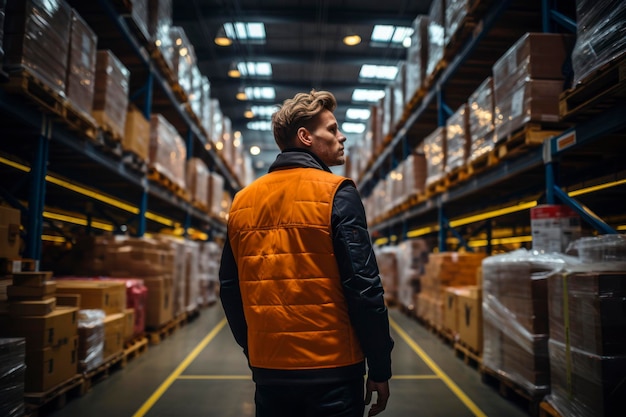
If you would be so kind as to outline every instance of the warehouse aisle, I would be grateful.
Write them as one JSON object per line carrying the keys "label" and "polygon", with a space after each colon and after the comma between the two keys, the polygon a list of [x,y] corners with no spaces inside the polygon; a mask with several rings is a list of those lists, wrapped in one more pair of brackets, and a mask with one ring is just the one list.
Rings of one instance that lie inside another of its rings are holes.
{"label": "warehouse aisle", "polygon": [[[83,397],[72,399],[60,410],[51,415],[55,417],[143,417],[185,417],[200,416],[243,417],[254,416],[254,386],[241,350],[235,343],[226,324],[220,305],[203,310],[196,320],[183,327],[158,345],[150,347],[144,354],[129,362],[125,369],[114,372],[106,379],[98,383]],[[453,350],[411,318],[392,308],[391,312],[392,335],[396,342],[393,357],[394,376],[391,382],[391,397],[387,409],[382,415],[386,417],[428,416],[436,417],[465,416],[500,416],[515,417],[528,415],[524,410],[503,398],[491,387],[482,383],[479,372],[456,358]]]}

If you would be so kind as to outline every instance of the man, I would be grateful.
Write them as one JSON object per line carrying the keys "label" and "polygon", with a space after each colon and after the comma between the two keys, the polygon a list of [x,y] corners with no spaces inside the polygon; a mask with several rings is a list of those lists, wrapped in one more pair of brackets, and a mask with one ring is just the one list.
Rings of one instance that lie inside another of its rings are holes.
{"label": "man", "polygon": [[[369,416],[377,415],[385,409],[388,400],[393,342],[389,333],[388,313],[383,301],[383,291],[367,228],[363,205],[353,181],[332,173],[328,167],[345,164],[344,145],[346,138],[339,130],[335,116],[336,100],[330,92],[312,90],[310,94],[300,93],[285,101],[272,118],[274,137],[281,151],[268,173],[237,193],[234,199],[228,222],[228,237],[223,251],[219,276],[221,285],[220,296],[232,333],[248,359],[256,386],[255,400],[257,417],[361,417],[374,392],[378,398],[370,409]],[[363,378],[367,359],[368,373],[364,395]]]}

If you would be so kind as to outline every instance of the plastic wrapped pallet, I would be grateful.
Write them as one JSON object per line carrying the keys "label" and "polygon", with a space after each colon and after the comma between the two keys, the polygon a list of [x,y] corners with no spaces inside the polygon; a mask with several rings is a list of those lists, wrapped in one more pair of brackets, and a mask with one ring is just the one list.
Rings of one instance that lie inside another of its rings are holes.
{"label": "plastic wrapped pallet", "polygon": [[0,338],[0,415],[8,417],[20,417],[24,415],[24,382],[26,365],[25,364],[25,355],[26,343],[23,338]]}
{"label": "plastic wrapped pallet", "polygon": [[186,150],[184,142],[175,128],[161,114],[151,114],[150,150],[149,163],[151,167],[181,189],[185,189],[185,172]]}
{"label": "plastic wrapped pallet", "polygon": [[550,353],[552,393],[546,398],[561,415],[594,416],[623,416],[626,412],[626,319],[626,237],[616,234],[581,238],[570,245],[570,251],[577,254],[582,263],[569,271],[549,279],[550,333]]}
{"label": "plastic wrapped pallet", "polygon": [[223,114],[221,110],[220,105],[218,100],[214,98],[210,99],[211,111],[211,121],[209,135],[210,140],[216,145],[222,141],[223,129]]}
{"label": "plastic wrapped pallet", "polygon": [[172,25],[173,4],[173,0],[148,0],[148,7],[149,11],[148,20],[148,30],[151,43],[157,47],[169,70],[173,72],[174,45],[170,36],[170,29]]}
{"label": "plastic wrapped pallet", "polygon": [[96,64],[97,42],[97,37],[94,32],[81,17],[76,10],[72,9],[69,56],[66,89],[66,95],[76,110],[78,110],[85,116],[90,119],[93,107]]}
{"label": "plastic wrapped pallet", "polygon": [[215,217],[219,217],[221,209],[222,193],[223,195],[225,181],[222,176],[215,172],[210,172],[209,175],[208,196],[209,194],[209,213]]}
{"label": "plastic wrapped pallet", "polygon": [[559,34],[527,33],[516,42],[493,66],[493,77],[495,101],[495,126],[497,141],[505,138],[529,122],[559,122],[559,96],[564,88],[564,77],[562,68],[574,40],[570,35]]}
{"label": "plastic wrapped pallet", "polygon": [[404,178],[407,196],[418,194],[423,192],[425,188],[427,163],[424,153],[416,150],[407,157],[404,162],[404,171],[403,176]]}
{"label": "plastic wrapped pallet", "polygon": [[78,320],[79,347],[78,352],[79,369],[85,373],[96,368],[103,363],[104,357],[104,347],[105,337],[104,320],[106,316],[105,311],[98,309],[79,309]]}
{"label": "plastic wrapped pallet", "polygon": [[391,134],[395,133],[396,128],[402,119],[407,102],[406,85],[406,65],[405,61],[400,61],[398,64],[398,72],[393,84],[393,88],[392,92],[393,96],[391,105],[392,107]]}
{"label": "plastic wrapped pallet", "polygon": [[446,130],[443,126],[437,128],[423,140],[423,147],[426,158],[427,167],[426,187],[442,178],[445,172],[446,138]]}
{"label": "plastic wrapped pallet", "polygon": [[593,72],[615,59],[624,55],[626,51],[626,38],[623,34],[626,30],[626,3],[622,1],[610,0],[595,1],[591,0],[576,0],[577,26],[577,37],[575,46],[572,52],[572,64],[574,72],[574,85],[588,78]]}
{"label": "plastic wrapped pallet", "polygon": [[131,6],[131,11],[130,16],[135,25],[147,40],[149,38],[148,21],[148,17],[149,13],[148,6],[149,0],[130,0]]}
{"label": "plastic wrapped pallet", "polygon": [[445,0],[433,0],[430,7],[429,12],[428,43],[428,59],[426,69],[426,77],[432,77],[444,58],[445,46]]}
{"label": "plastic wrapped pallet", "polygon": [[445,44],[448,45],[458,31],[463,29],[462,25],[468,14],[470,0],[445,0]]}
{"label": "plastic wrapped pallet", "polygon": [[209,172],[206,164],[201,158],[193,157],[187,161],[187,177],[186,181],[187,187],[191,195],[192,201],[195,202],[208,209],[209,206],[208,191]]}
{"label": "plastic wrapped pallet", "polygon": [[99,125],[105,130],[110,132],[116,140],[120,140],[124,137],[127,109],[129,100],[129,84],[130,72],[110,50],[97,50],[95,85],[95,90],[93,108],[93,115]]}
{"label": "plastic wrapped pallet", "polygon": [[428,56],[428,33],[429,19],[427,15],[418,15],[413,22],[412,26],[413,30],[411,37],[411,44],[407,51],[406,72],[406,84],[407,100],[410,100],[422,86],[425,79]]}
{"label": "plastic wrapped pallet", "polygon": [[200,292],[200,282],[199,278],[200,270],[200,243],[193,241],[185,241],[185,278],[184,276],[185,283],[184,306],[186,312],[189,313],[193,312],[198,309],[198,300]]}
{"label": "plastic wrapped pallet", "polygon": [[205,76],[202,76],[202,112],[200,118],[202,127],[208,136],[209,134],[212,120],[211,111],[211,84],[209,78]]}
{"label": "plastic wrapped pallet", "polygon": [[577,259],[565,255],[555,254],[546,255],[521,249],[505,254],[492,256],[483,260],[483,301],[484,339],[483,366],[523,389],[526,393],[534,398],[548,393],[550,389],[550,368],[548,350],[549,329],[548,322],[548,302],[547,283],[551,276],[560,273],[565,268],[578,263]]}
{"label": "plastic wrapped pallet", "polygon": [[70,34],[71,9],[63,0],[8,0],[6,6],[6,15],[4,25],[4,69],[10,71],[24,69],[51,88],[58,94],[65,95]]}
{"label": "plastic wrapped pallet", "polygon": [[4,28],[5,10],[6,4],[6,0],[0,0],[0,62],[3,60],[4,56],[3,42]]}
{"label": "plastic wrapped pallet", "polygon": [[384,291],[385,300],[388,304],[393,305],[397,304],[398,300],[398,291],[399,269],[398,261],[400,250],[397,246],[384,246],[384,247],[376,249],[375,254],[377,263],[379,267],[379,272]]}
{"label": "plastic wrapped pallet", "polygon": [[189,101],[192,112],[194,113],[199,121],[201,121],[203,100],[202,98],[203,92],[203,84],[202,75],[195,61],[191,69],[191,84],[189,96]]}
{"label": "plastic wrapped pallet", "polygon": [[184,29],[178,26],[172,26],[170,29],[170,35],[174,50],[172,58],[172,63],[174,72],[177,78],[178,83],[186,94],[188,96],[192,94],[192,68],[197,62],[194,48],[187,36]]}
{"label": "plastic wrapped pallet", "polygon": [[446,120],[446,153],[445,172],[452,172],[457,168],[463,167],[467,161],[469,142],[468,115],[467,105],[463,104]]}
{"label": "plastic wrapped pallet", "polygon": [[492,77],[487,77],[468,99],[468,104],[469,114],[468,121],[470,136],[470,145],[469,160],[472,161],[478,158],[494,149],[496,140],[495,134],[493,81]]}

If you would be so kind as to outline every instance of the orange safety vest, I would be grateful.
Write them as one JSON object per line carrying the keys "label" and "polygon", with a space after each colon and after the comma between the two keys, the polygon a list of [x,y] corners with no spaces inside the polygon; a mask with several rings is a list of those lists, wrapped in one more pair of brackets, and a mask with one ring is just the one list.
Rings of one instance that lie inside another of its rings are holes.
{"label": "orange safety vest", "polygon": [[248,345],[250,366],[261,368],[291,370],[333,368],[357,364],[365,359],[349,317],[334,253],[331,226],[331,217],[334,197],[340,185],[348,179],[314,168],[293,168],[269,173],[235,195],[228,222],[228,234],[237,265],[244,312],[248,327]]}

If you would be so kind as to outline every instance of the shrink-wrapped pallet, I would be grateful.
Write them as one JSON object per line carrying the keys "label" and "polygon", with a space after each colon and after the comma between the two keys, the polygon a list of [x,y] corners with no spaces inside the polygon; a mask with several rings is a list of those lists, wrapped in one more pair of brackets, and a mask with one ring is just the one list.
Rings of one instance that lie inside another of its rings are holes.
{"label": "shrink-wrapped pallet", "polygon": [[129,90],[130,72],[114,54],[109,50],[97,50],[95,86],[93,109],[93,115],[99,125],[104,129],[112,134],[114,138],[121,141],[125,131],[126,116],[129,99]]}
{"label": "shrink-wrapped pallet", "polygon": [[577,25],[576,42],[571,54],[574,73],[574,86],[586,79],[597,70],[613,60],[623,56],[626,51],[626,38],[624,34],[626,30],[626,2],[622,1],[608,0],[597,1],[593,0],[576,0]]}
{"label": "shrink-wrapped pallet", "polygon": [[209,78],[205,76],[202,76],[202,112],[200,117],[201,121],[201,125],[204,130],[209,137],[207,138],[210,139],[210,131],[212,119],[211,108],[211,84]]}
{"label": "shrink-wrapped pallet", "polygon": [[78,366],[81,372],[87,372],[93,370],[103,363],[104,357],[104,345],[105,339],[104,320],[106,316],[104,311],[99,309],[80,309],[78,316],[78,339],[79,343],[78,354]]}
{"label": "shrink-wrapped pallet", "polygon": [[170,29],[172,26],[173,0],[148,0],[148,30],[150,41],[159,51],[168,69],[175,75],[173,64],[174,54],[174,45],[170,36]]}
{"label": "shrink-wrapped pallet", "polygon": [[413,22],[412,26],[413,30],[411,37],[411,44],[407,50],[406,73],[406,83],[407,101],[409,101],[422,86],[426,75],[426,68],[428,60],[428,35],[429,19],[427,15],[418,15]]}
{"label": "shrink-wrapped pallet", "polygon": [[186,150],[184,142],[175,128],[161,114],[152,114],[151,119],[150,148],[150,154],[149,159],[150,167],[170,181],[177,187],[181,189],[185,189],[185,170]]}
{"label": "shrink-wrapped pallet", "polygon": [[423,152],[415,150],[405,160],[403,165],[404,167],[404,171],[403,175],[405,183],[405,188],[407,196],[410,196],[421,193],[425,190],[427,165],[426,158]]}
{"label": "shrink-wrapped pallet", "polygon": [[130,16],[133,22],[137,28],[146,39],[150,39],[148,26],[149,14],[148,3],[149,5],[149,0],[130,0],[130,5],[131,11]]}
{"label": "shrink-wrapped pallet", "polygon": [[26,366],[25,359],[26,341],[22,338],[0,338],[0,390],[2,401],[0,401],[0,415],[8,417],[20,417],[24,415],[24,383]]}
{"label": "shrink-wrapped pallet", "polygon": [[225,187],[224,188],[225,182],[224,178],[219,174],[215,172],[209,172],[208,190],[208,194],[209,198],[208,202],[209,206],[209,214],[215,217],[219,217],[222,210],[221,203],[222,205],[222,198]]}
{"label": "shrink-wrapped pallet", "polygon": [[589,417],[598,415],[616,417],[626,414],[626,314],[626,239],[621,235],[601,235],[596,237],[583,238],[574,243],[582,264],[564,273],[550,277],[548,281],[550,332],[550,360],[552,391],[547,400],[562,415]]}
{"label": "shrink-wrapped pallet", "polygon": [[177,78],[178,83],[186,94],[188,97],[192,92],[192,69],[196,64],[197,62],[194,48],[186,34],[184,28],[177,26],[172,26],[170,29],[170,35],[172,44],[174,49],[172,57],[172,67]]}
{"label": "shrink-wrapped pallet", "polygon": [[209,136],[210,141],[217,146],[222,140],[224,123],[223,125],[223,114],[218,100],[213,97],[210,101],[211,111],[210,109],[211,118]]}
{"label": "shrink-wrapped pallet", "polygon": [[70,34],[71,9],[64,0],[7,0],[3,43],[5,56],[4,61],[4,69],[11,71],[24,69],[56,92],[61,95],[65,95]]}
{"label": "shrink-wrapped pallet", "polygon": [[552,275],[560,273],[564,268],[577,263],[577,259],[557,254],[546,255],[521,249],[507,254],[492,256],[483,260],[483,299],[484,341],[483,364],[487,369],[519,387],[530,396],[534,398],[548,393],[550,389],[550,368],[548,350],[549,329],[548,322],[548,304],[547,283]]}
{"label": "shrink-wrapped pallet", "polygon": [[446,120],[446,153],[445,171],[449,173],[456,169],[464,166],[467,160],[469,144],[468,114],[467,105],[463,104]]}
{"label": "shrink-wrapped pallet", "polygon": [[492,77],[488,77],[481,84],[470,96],[468,100],[468,111],[469,109],[468,123],[470,135],[470,143],[469,160],[472,161],[493,150],[496,142],[494,119],[494,105],[493,82]]}
{"label": "shrink-wrapped pallet", "polygon": [[462,24],[468,15],[468,13],[471,0],[445,0],[445,44],[448,45],[454,37],[458,31],[463,30]]}
{"label": "shrink-wrapped pallet", "polygon": [[445,0],[433,0],[430,6],[429,13],[428,40],[428,58],[426,68],[426,78],[433,77],[435,73],[439,68],[444,58],[445,46]]}
{"label": "shrink-wrapped pallet", "polygon": [[187,189],[190,193],[193,202],[199,203],[203,207],[208,209],[209,205],[208,193],[209,191],[209,172],[206,164],[201,158],[194,157],[187,160],[187,175],[186,179]]}
{"label": "shrink-wrapped pallet", "polygon": [[526,33],[501,57],[495,63],[492,68],[495,100],[495,127],[497,140],[501,140],[522,127],[529,122],[559,122],[559,96],[564,87],[563,65],[570,50],[573,40],[572,36],[561,34]]}
{"label": "shrink-wrapped pallet", "polygon": [[97,37],[95,33],[82,18],[76,10],[72,9],[69,55],[66,88],[66,95],[76,110],[79,110],[82,114],[90,119],[93,107],[95,80],[97,45]]}
{"label": "shrink-wrapped pallet", "polygon": [[427,165],[426,187],[443,178],[445,172],[446,138],[446,130],[443,126],[437,128],[423,140],[423,147]]}

